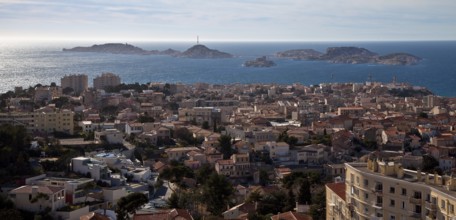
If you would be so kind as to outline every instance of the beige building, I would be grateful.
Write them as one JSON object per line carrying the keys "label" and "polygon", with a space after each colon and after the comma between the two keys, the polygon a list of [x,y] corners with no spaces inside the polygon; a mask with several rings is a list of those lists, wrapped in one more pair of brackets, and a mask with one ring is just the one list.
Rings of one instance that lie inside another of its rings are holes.
{"label": "beige building", "polygon": [[96,89],[103,89],[108,86],[116,86],[121,84],[121,80],[119,76],[112,73],[102,73],[101,76],[98,76],[93,79],[93,88]]}
{"label": "beige building", "polygon": [[32,130],[36,132],[46,132],[50,133],[55,131],[68,133],[69,134],[74,134],[74,121],[73,123],[74,116],[74,112],[66,109],[61,110],[53,107],[49,107],[44,107],[34,111],[32,114],[33,119],[33,123],[30,125]]}
{"label": "beige building", "polygon": [[[456,178],[434,174],[422,173],[424,172],[404,169],[399,163],[370,160],[366,163],[346,163],[346,177],[345,188],[346,202],[345,206],[348,210],[347,215],[339,215],[327,209],[327,219],[430,219],[443,219],[447,220],[456,218],[455,210],[456,198]],[[327,204],[336,206],[336,202],[342,214],[344,213],[343,200],[331,198],[331,190],[327,190]]]}
{"label": "beige building", "polygon": [[56,108],[52,106],[48,106],[36,110],[33,112],[20,112],[0,113],[0,124],[6,124],[21,125],[25,127],[29,133],[36,132],[45,132],[50,133],[55,131],[64,132],[70,134],[74,134],[74,125],[73,120],[74,116],[74,112],[67,110],[61,110]]}
{"label": "beige building", "polygon": [[251,176],[249,154],[234,154],[229,158],[231,159],[223,160],[218,160],[215,164],[215,169],[218,174],[227,176],[235,178],[240,177],[246,177]]}
{"label": "beige building", "polygon": [[64,89],[68,87],[73,89],[75,93],[79,93],[84,91],[87,90],[88,86],[88,76],[84,74],[81,74],[77,75],[71,75],[65,76],[62,78],[61,79],[61,88]]}

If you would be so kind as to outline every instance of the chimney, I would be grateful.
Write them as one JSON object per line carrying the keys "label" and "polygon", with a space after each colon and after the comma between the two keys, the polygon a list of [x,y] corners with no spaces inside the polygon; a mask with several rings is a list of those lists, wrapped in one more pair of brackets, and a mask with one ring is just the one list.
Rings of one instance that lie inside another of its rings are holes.
{"label": "chimney", "polygon": [[421,173],[421,169],[417,169],[417,181],[421,181],[422,174]]}

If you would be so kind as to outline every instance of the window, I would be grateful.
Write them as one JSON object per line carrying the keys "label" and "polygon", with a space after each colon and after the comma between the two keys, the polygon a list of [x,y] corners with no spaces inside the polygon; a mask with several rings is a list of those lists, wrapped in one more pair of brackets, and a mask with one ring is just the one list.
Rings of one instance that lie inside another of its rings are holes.
{"label": "window", "polygon": [[391,215],[390,218],[390,220],[395,220],[395,216],[393,215]]}
{"label": "window", "polygon": [[394,207],[395,205],[395,200],[391,199],[390,202],[390,206]]}
{"label": "window", "polygon": [[364,186],[368,186],[368,180],[366,179],[364,179]]}
{"label": "window", "polygon": [[365,195],[365,199],[368,199],[369,198],[369,194],[367,193],[363,194]]}
{"label": "window", "polygon": [[445,200],[442,199],[441,202],[441,208],[444,209],[445,209]]}
{"label": "window", "polygon": [[401,194],[405,196],[407,195],[407,190],[404,188],[402,188],[402,193]]}
{"label": "window", "polygon": [[395,188],[394,187],[390,187],[390,193],[394,194],[395,192]]}
{"label": "window", "polygon": [[405,202],[403,200],[402,205],[402,209],[406,209]]}

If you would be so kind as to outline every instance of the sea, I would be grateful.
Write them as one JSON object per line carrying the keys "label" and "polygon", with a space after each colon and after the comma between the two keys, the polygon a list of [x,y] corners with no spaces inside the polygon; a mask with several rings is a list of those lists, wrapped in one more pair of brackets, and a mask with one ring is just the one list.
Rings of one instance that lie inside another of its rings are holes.
{"label": "sea", "polygon": [[[250,83],[266,83],[285,84],[300,83],[304,85],[313,85],[321,83],[348,82],[356,82],[361,83],[369,80],[380,82],[391,82],[395,76],[398,82],[403,82],[426,87],[437,95],[451,97],[456,97],[456,41],[413,41],[411,42],[206,42],[199,42],[210,48],[233,54],[236,58],[228,59],[194,59],[155,55],[130,55],[95,53],[63,52],[61,48],[72,48],[78,46],[88,46],[109,42],[54,42],[0,43],[0,94],[20,86],[24,88],[38,84],[47,85],[54,81],[59,86],[61,77],[71,74],[88,74],[90,86],[94,78],[104,72],[111,72],[120,76],[123,83],[140,83],[157,82],[190,84],[197,82],[203,82],[215,84]],[[424,58],[419,64],[410,66],[395,66],[371,64],[335,64],[322,61],[303,61],[278,58],[274,56],[276,52],[293,49],[313,49],[323,52],[329,47],[350,46],[362,47],[382,55],[397,52],[405,52]],[[170,48],[183,51],[193,46],[196,42],[118,42],[131,44],[147,50],[164,50]],[[268,68],[251,68],[243,67],[244,62],[262,56],[267,56],[278,65]]]}

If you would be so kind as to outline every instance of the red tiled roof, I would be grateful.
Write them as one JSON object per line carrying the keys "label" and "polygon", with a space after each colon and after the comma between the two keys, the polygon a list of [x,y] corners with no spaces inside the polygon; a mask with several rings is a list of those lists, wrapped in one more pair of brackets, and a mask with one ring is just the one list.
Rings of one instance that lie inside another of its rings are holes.
{"label": "red tiled roof", "polygon": [[325,185],[345,201],[346,199],[346,191],[345,193],[346,188],[345,183],[341,182],[343,183],[329,183]]}

